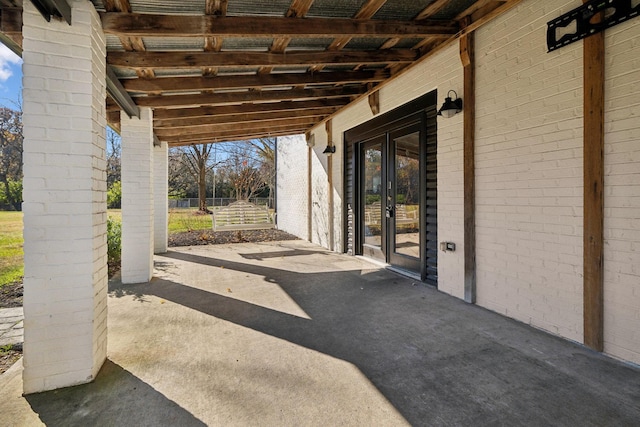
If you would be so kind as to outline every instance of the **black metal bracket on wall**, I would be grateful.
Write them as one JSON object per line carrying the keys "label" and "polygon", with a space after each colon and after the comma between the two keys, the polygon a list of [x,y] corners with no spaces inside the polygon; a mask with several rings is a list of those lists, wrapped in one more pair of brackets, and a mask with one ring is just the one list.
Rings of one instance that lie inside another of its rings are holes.
{"label": "black metal bracket on wall", "polygon": [[[640,13],[640,2],[637,0],[592,0],[573,10],[559,17],[548,22],[547,33],[547,43],[549,52],[582,39],[590,35],[595,34],[639,15]],[[595,16],[604,10],[604,19],[600,22],[593,22]]]}

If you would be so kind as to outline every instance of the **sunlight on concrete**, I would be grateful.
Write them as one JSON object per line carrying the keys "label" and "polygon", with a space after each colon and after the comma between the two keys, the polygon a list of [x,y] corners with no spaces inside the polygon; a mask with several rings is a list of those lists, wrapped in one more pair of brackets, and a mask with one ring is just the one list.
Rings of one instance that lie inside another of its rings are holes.
{"label": "sunlight on concrete", "polygon": [[[229,268],[228,263],[223,262],[217,263],[213,259],[211,265],[205,265],[190,261],[169,259],[160,255],[155,259],[160,260],[165,259],[176,265],[164,270],[162,261],[156,264],[156,272],[155,277],[162,279],[179,281],[181,284],[225,297],[230,298],[306,319],[312,319],[279,285],[263,275],[252,273],[251,261],[247,262],[246,271],[241,271],[241,275],[237,269]],[[182,252],[198,255],[204,255],[196,248]],[[181,266],[179,278],[171,273],[177,266]]]}

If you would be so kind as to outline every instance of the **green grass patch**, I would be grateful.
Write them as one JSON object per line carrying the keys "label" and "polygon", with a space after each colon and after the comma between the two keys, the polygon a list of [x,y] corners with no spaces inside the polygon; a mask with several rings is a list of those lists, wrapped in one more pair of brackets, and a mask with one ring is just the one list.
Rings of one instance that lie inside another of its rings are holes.
{"label": "green grass patch", "polygon": [[204,214],[195,209],[171,209],[169,212],[169,220],[168,227],[169,233],[174,233],[197,230],[212,230],[212,218],[210,214]]}
{"label": "green grass patch", "polygon": [[[168,229],[169,233],[174,233],[197,230],[212,230],[212,218],[210,214],[203,214],[196,209],[198,208],[193,208],[189,209],[169,209]],[[122,219],[121,210],[117,209],[109,209],[108,216],[121,222]]]}
{"label": "green grass patch", "polygon": [[0,286],[20,280],[24,274],[23,229],[23,217],[22,212],[3,212],[0,212]]}
{"label": "green grass patch", "polygon": [[[24,273],[23,228],[23,212],[12,212],[0,211],[0,287],[6,284],[21,280]],[[200,214],[196,209],[180,209],[169,211],[169,232],[173,233],[196,230],[210,230],[212,226],[211,215]],[[120,209],[110,209],[108,213],[109,217],[121,221],[122,217]]]}

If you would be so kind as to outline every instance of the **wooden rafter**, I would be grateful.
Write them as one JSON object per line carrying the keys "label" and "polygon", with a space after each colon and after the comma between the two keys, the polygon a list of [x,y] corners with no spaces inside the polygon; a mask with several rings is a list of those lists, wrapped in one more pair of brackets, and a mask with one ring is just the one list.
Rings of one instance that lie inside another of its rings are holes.
{"label": "wooden rafter", "polygon": [[320,89],[296,89],[287,91],[283,90],[264,91],[260,92],[251,91],[220,93],[197,95],[174,95],[150,96],[134,98],[137,105],[147,107],[167,107],[178,108],[176,107],[234,104],[250,102],[264,102],[283,101],[340,98],[347,96],[357,96],[366,93],[366,86],[360,86],[356,87],[351,87]]}
{"label": "wooden rafter", "polygon": [[[144,52],[146,49],[143,41],[140,37],[124,36],[120,36],[120,41],[124,49],[131,52]],[[122,12],[120,13],[130,14],[132,10],[129,0],[105,0],[104,4],[105,8],[108,12]],[[136,70],[136,73],[139,77],[152,78],[156,76],[153,70],[145,68],[140,68]]]}
{"label": "wooden rafter", "polygon": [[178,15],[135,14],[115,12],[100,13],[104,32],[122,37],[203,37],[210,36],[233,37],[284,37],[288,36],[304,38],[315,37],[363,37],[386,38],[395,37],[406,38],[425,37],[429,36],[447,38],[457,33],[459,29],[457,21],[447,20],[433,21],[429,20],[415,21],[347,19],[337,18],[314,18],[296,19],[260,16],[237,16],[229,17]]}
{"label": "wooden rafter", "polygon": [[184,92],[200,90],[209,90],[277,87],[316,84],[335,84],[379,82],[389,77],[389,73],[382,71],[360,71],[354,72],[295,73],[260,75],[230,75],[211,77],[174,77],[143,79],[143,78],[124,80],[123,85],[127,90],[135,92]]}
{"label": "wooden rafter", "polygon": [[[227,0],[206,0],[205,5],[205,15],[226,16],[227,6]],[[205,37],[204,46],[204,52],[219,52],[222,47],[222,38],[218,37]],[[215,76],[218,70],[216,66],[212,65],[203,65],[203,76]]]}
{"label": "wooden rafter", "polygon": [[235,52],[231,51],[223,52],[177,52],[173,51],[159,52],[109,52],[107,56],[107,63],[114,66],[130,68],[172,68],[231,67],[235,68],[248,67],[299,66],[324,65],[367,64],[410,63],[419,58],[419,51],[410,49],[391,49],[389,50],[350,51],[297,51],[284,53],[262,52]]}
{"label": "wooden rafter", "polygon": [[278,132],[289,132],[289,134],[296,132],[303,132],[315,122],[309,121],[304,123],[294,124],[288,124],[274,125],[261,123],[258,125],[248,126],[244,125],[232,126],[224,126],[217,128],[212,128],[200,133],[189,133],[179,132],[175,134],[170,134],[169,131],[161,131],[157,136],[161,141],[174,142],[193,140],[202,140],[219,138],[226,138],[232,136],[237,136],[241,137],[247,134],[258,134],[269,135]]}
{"label": "wooden rafter", "polygon": [[166,128],[160,128],[155,130],[159,138],[175,136],[186,136],[228,131],[234,127],[239,127],[243,130],[248,130],[256,128],[265,128],[277,130],[281,128],[302,127],[310,126],[319,119],[315,116],[307,117],[265,120],[247,123],[245,122],[215,124],[211,124],[199,126],[190,126]]}
{"label": "wooden rafter", "polygon": [[[361,7],[358,12],[354,15],[354,20],[366,20],[372,18],[375,14],[386,2],[386,0],[367,0]],[[353,36],[344,35],[335,38],[327,48],[328,51],[338,51],[343,49],[351,40]],[[322,69],[323,65],[317,65],[310,68],[313,71],[318,71]]]}
{"label": "wooden rafter", "polygon": [[261,103],[254,104],[250,103],[236,105],[208,106],[188,108],[172,109],[156,109],[154,112],[154,121],[159,124],[166,120],[194,119],[212,117],[219,117],[228,115],[274,113],[285,112],[291,115],[297,115],[299,112],[330,109],[336,110],[346,105],[350,102],[350,98],[337,98],[333,99],[322,99],[307,101],[288,101]]}
{"label": "wooden rafter", "polygon": [[289,129],[274,131],[275,130],[251,133],[239,131],[237,132],[230,132],[211,134],[203,138],[189,138],[185,137],[177,138],[164,138],[163,141],[167,142],[172,147],[184,146],[188,145],[234,141],[247,140],[265,137],[287,136],[297,134],[303,134],[309,129],[293,128]]}
{"label": "wooden rafter", "polygon": [[[314,0],[294,0],[285,15],[288,18],[301,18],[305,16],[312,4]],[[279,37],[274,40],[270,48],[270,52],[275,54],[284,53],[291,40],[291,37]],[[258,72],[261,74],[267,74],[273,72],[273,65],[262,65]]]}
{"label": "wooden rafter", "polygon": [[[288,119],[292,116],[291,111],[287,110],[272,112],[255,112],[231,115],[200,117],[191,118],[171,119],[154,120],[154,126],[156,130],[171,128],[196,127],[219,124],[227,124],[248,123],[270,121],[282,119]],[[312,109],[300,110],[295,113],[296,118],[317,117],[330,115],[338,109],[330,107],[326,107],[323,109]]]}

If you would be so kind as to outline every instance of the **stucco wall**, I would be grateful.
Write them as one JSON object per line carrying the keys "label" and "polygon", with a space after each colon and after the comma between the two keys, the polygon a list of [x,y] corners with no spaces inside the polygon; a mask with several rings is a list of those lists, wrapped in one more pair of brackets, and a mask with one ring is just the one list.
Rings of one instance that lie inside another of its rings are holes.
{"label": "stucco wall", "polygon": [[[477,304],[564,337],[583,342],[583,159],[582,148],[583,132],[583,42],[577,42],[548,54],[546,44],[546,22],[583,4],[578,0],[527,0],[476,31],[476,166]],[[629,53],[640,51],[640,21],[635,19],[606,31],[605,264],[605,352],[640,364],[640,213],[640,83],[640,55]],[[439,290],[461,298],[464,290],[462,113],[448,120],[438,118],[438,241],[455,241],[458,251],[438,254]],[[457,44],[451,44],[380,89],[381,114],[437,88],[439,105],[451,88],[462,96],[462,67]],[[328,141],[323,125],[313,130],[315,139],[312,200],[314,208],[313,241],[326,246],[328,229],[326,219],[326,157],[320,153]],[[337,146],[336,158],[342,158],[342,133],[374,117],[364,98],[333,118],[333,139]],[[342,177],[335,170],[342,167],[342,160],[334,164],[335,209],[332,216],[342,230]],[[341,250],[343,236],[336,234],[336,250]]]}

